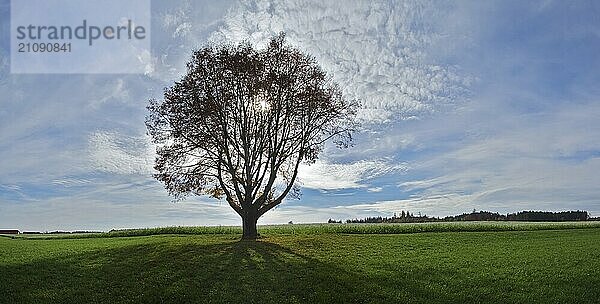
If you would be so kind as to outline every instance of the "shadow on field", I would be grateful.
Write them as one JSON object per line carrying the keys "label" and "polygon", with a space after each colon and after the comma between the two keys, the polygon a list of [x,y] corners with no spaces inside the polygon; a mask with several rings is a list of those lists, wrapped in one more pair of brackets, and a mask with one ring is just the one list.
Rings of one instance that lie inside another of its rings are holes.
{"label": "shadow on field", "polygon": [[143,245],[130,245],[123,247],[97,250],[82,254],[67,255],[60,258],[38,260],[33,263],[0,267],[2,278],[0,285],[0,298],[6,299],[6,303],[32,302],[39,303],[210,303],[329,303],[390,302],[377,291],[377,283],[359,274],[347,272],[336,267],[298,254],[288,249],[272,243],[239,241],[207,245],[187,244],[174,244],[162,241]]}

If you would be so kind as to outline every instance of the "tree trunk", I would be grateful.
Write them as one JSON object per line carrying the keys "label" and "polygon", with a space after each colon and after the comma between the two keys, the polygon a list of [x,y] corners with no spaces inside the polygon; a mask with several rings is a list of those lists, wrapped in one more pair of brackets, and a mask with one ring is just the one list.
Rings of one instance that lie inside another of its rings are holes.
{"label": "tree trunk", "polygon": [[250,212],[246,212],[242,217],[243,231],[242,239],[247,240],[255,240],[258,236],[257,228],[257,224],[258,216],[254,213]]}

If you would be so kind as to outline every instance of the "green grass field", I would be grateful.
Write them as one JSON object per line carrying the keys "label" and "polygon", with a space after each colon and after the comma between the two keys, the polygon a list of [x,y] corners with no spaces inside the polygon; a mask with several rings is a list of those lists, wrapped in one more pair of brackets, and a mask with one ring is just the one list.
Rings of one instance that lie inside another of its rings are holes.
{"label": "green grass field", "polygon": [[[262,238],[258,242],[240,241],[237,228],[171,228],[136,230],[114,235],[101,234],[79,238],[29,239],[0,237],[0,303],[598,303],[600,299],[600,227],[581,223],[576,226],[535,226],[540,224],[522,224],[519,230],[507,222],[489,226],[473,223],[449,227],[445,224],[358,225],[295,225],[261,227]],[[415,225],[428,228],[416,230]],[[495,228],[504,225],[514,228]],[[137,236],[158,233],[168,234]]]}

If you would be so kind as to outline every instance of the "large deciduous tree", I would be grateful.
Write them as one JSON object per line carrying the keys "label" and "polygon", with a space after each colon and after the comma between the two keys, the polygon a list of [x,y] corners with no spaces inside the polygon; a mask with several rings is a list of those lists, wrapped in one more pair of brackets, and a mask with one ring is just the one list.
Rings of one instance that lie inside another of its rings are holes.
{"label": "large deciduous tree", "polygon": [[351,133],[356,105],[343,97],[339,88],[319,66],[314,58],[286,44],[284,34],[272,38],[267,46],[261,49],[254,48],[250,43],[211,45],[196,51],[187,66],[187,74],[164,91],[164,100],[150,100],[146,125],[157,147],[156,170],[155,178],[162,182],[169,193],[177,200],[191,194],[212,196],[218,199],[224,198],[243,220],[243,239],[255,239],[258,235],[256,226],[258,218],[279,204],[287,197],[299,198],[299,188],[296,182],[300,162],[313,163],[329,139],[340,147],[348,147],[352,140]]}

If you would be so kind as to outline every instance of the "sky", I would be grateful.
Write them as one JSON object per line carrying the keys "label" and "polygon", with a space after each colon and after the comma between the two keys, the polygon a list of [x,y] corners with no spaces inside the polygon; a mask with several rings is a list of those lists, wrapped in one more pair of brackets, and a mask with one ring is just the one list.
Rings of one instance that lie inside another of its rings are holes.
{"label": "sky", "polygon": [[183,76],[192,52],[210,42],[248,40],[259,48],[273,35],[285,31],[290,44],[312,55],[342,89],[345,97],[359,101],[358,118],[361,126],[355,135],[354,147],[342,150],[327,146],[317,163],[300,167],[301,199],[289,200],[263,216],[258,224],[326,222],[328,218],[341,219],[391,215],[402,210],[434,216],[445,216],[480,210],[504,213],[525,210],[585,210],[600,217],[600,3],[596,1],[301,1],[200,1],[164,0],[151,2],[151,52],[144,74],[10,74],[10,1],[0,0],[0,227],[42,231],[63,230],[106,230],[121,228],[185,225],[240,225],[240,219],[226,202],[203,197],[191,197],[181,202],[172,202],[159,182],[152,179],[154,152],[144,126],[148,99],[161,98],[162,91]]}

